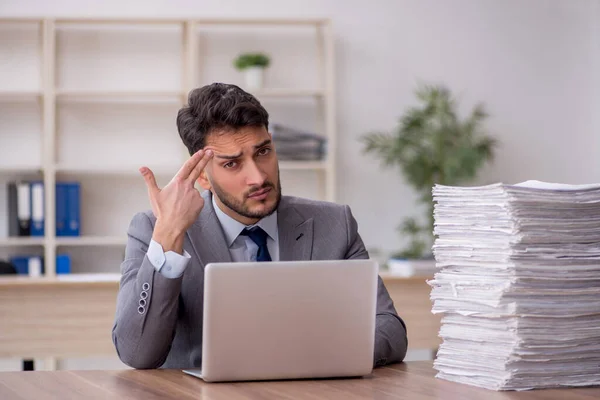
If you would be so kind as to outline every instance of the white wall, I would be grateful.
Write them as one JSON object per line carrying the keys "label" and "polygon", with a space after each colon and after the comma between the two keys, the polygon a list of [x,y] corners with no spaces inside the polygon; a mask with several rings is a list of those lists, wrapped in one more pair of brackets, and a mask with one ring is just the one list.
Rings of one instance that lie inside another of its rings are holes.
{"label": "white wall", "polygon": [[593,108],[600,103],[596,96],[596,60],[598,52],[595,25],[600,21],[599,2],[592,0],[565,1],[557,0],[473,0],[339,1],[305,0],[301,2],[285,2],[272,0],[199,2],[194,0],[146,1],[99,0],[82,2],[71,0],[40,1],[5,0],[0,3],[0,15],[61,16],[214,16],[223,17],[278,16],[299,17],[327,16],[333,18],[337,43],[337,96],[339,143],[339,201],[352,205],[367,245],[390,251],[399,247],[400,238],[394,229],[402,217],[413,212],[413,194],[396,171],[381,170],[376,159],[361,155],[358,137],[369,130],[392,128],[400,114],[413,100],[412,91],[417,80],[445,83],[460,95],[466,108],[478,101],[485,101],[492,115],[488,127],[503,142],[496,163],[486,170],[479,182],[503,181],[508,183],[529,179],[571,182],[600,181],[600,141],[595,133],[597,118]]}

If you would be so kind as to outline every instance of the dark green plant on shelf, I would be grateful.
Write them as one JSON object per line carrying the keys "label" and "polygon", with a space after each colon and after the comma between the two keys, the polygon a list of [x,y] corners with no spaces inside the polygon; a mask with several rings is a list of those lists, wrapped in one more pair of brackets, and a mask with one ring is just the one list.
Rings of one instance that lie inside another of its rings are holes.
{"label": "dark green plant on shelf", "polygon": [[270,57],[263,53],[243,53],[238,55],[234,61],[235,68],[241,71],[251,67],[258,67],[265,68],[269,66],[270,62]]}
{"label": "dark green plant on shelf", "polygon": [[407,247],[391,257],[413,259],[431,257],[431,249],[434,239],[433,230],[434,226],[432,188],[435,184],[448,185],[458,185],[467,184],[474,179],[486,162],[493,160],[498,141],[485,133],[484,122],[488,115],[483,104],[477,104],[466,118],[462,119],[458,116],[457,102],[448,88],[442,85],[420,84],[415,93],[420,104],[407,110],[401,117],[398,125],[391,133],[383,132],[371,132],[361,137],[365,153],[371,153],[377,156],[384,167],[399,166],[405,180],[418,192],[419,200],[426,208],[426,222],[420,223],[417,218],[411,217],[404,219],[398,229],[403,234],[409,237],[410,241]]}

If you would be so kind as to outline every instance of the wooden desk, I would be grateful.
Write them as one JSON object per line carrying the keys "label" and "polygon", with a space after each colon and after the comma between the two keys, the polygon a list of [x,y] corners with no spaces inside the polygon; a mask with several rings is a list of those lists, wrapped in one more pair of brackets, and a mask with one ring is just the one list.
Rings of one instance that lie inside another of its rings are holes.
{"label": "wooden desk", "polygon": [[71,371],[41,372],[0,372],[0,398],[4,400],[21,399],[189,399],[317,399],[323,398],[348,400],[373,398],[423,400],[428,399],[542,399],[571,400],[600,398],[600,388],[547,389],[522,392],[497,392],[437,379],[430,362],[410,362],[376,369],[373,374],[365,378],[225,383],[205,383],[200,379],[189,376],[178,370]]}
{"label": "wooden desk", "polygon": [[[100,275],[74,281],[53,278],[0,277],[0,358],[57,358],[111,356],[116,355],[111,339],[111,333],[116,307],[116,300],[119,284],[117,275]],[[438,335],[441,317],[431,314],[430,290],[425,277],[402,278],[381,274],[399,313],[407,323],[410,349],[436,349],[440,342]],[[79,276],[67,276],[63,279],[75,279]]]}

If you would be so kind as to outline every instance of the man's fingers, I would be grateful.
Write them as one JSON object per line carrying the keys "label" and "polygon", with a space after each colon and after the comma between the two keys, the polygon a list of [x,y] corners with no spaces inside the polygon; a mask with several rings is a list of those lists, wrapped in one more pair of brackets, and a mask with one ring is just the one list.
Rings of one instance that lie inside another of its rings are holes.
{"label": "man's fingers", "polygon": [[152,193],[158,192],[159,190],[153,173],[150,169],[146,167],[143,167],[139,170],[142,175],[143,176],[146,183],[149,191]]}
{"label": "man's fingers", "polygon": [[197,164],[202,158],[204,154],[204,150],[200,150],[194,154],[185,162],[176,175],[176,176],[182,180],[186,180]]}
{"label": "man's fingers", "polygon": [[205,167],[212,157],[213,156],[213,152],[211,150],[207,150],[204,155],[196,165],[190,174],[189,179],[192,184],[193,185],[200,175]]}

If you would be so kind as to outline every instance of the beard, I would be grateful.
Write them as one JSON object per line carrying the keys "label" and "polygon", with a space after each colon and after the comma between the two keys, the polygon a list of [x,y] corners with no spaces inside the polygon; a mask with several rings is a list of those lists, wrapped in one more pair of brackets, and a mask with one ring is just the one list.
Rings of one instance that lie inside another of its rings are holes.
{"label": "beard", "polygon": [[[253,187],[243,194],[243,198],[240,202],[236,197],[225,191],[217,184],[211,180],[210,183],[215,194],[220,201],[231,210],[244,217],[254,219],[261,219],[270,215],[277,209],[281,200],[281,186],[279,172],[276,185],[266,180],[260,187]],[[250,195],[266,188],[270,188],[276,192],[276,200],[272,207],[263,211],[251,211],[246,203],[246,201]]]}

